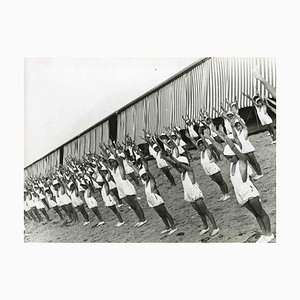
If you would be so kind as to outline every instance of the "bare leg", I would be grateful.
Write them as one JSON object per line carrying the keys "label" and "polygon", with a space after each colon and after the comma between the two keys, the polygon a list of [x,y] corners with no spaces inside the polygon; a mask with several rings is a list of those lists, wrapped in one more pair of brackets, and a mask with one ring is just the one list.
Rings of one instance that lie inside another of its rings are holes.
{"label": "bare leg", "polygon": [[122,217],[120,213],[114,204],[113,206],[109,206],[109,210],[110,208],[115,215],[116,215],[120,223],[123,223],[123,221]]}
{"label": "bare leg", "polygon": [[254,152],[249,152],[251,153],[246,153],[246,155],[250,164],[253,168],[257,174],[258,175],[262,175],[262,173],[260,165],[257,160],[254,154]]}
{"label": "bare leg", "polygon": [[202,198],[199,199],[195,201],[195,202],[199,208],[201,212],[203,212],[204,215],[206,215],[212,224],[214,229],[217,229],[218,227],[212,214],[208,209],[205,204]]}

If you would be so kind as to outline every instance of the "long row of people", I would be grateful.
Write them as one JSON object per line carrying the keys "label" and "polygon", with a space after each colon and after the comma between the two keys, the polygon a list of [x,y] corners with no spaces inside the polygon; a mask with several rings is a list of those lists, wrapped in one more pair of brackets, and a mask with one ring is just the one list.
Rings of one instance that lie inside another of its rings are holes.
{"label": "long row of people", "polygon": [[[271,230],[269,217],[262,207],[259,194],[252,180],[258,180],[263,176],[260,165],[254,154],[255,149],[248,138],[248,131],[246,123],[239,115],[237,99],[231,102],[227,101],[221,107],[222,111],[216,111],[224,121],[224,126],[220,125],[217,129],[207,111],[200,111],[198,116],[192,120],[189,116],[182,116],[186,126],[185,130],[181,130],[177,125],[172,128],[165,128],[165,132],[158,134],[144,130],[143,139],[147,145],[148,151],[143,151],[128,134],[123,145],[118,142],[110,141],[109,145],[99,144],[100,154],[92,153],[85,154],[81,160],[68,156],[64,165],[42,176],[30,176],[25,180],[24,203],[25,217],[41,223],[43,214],[47,221],[51,221],[46,209],[53,209],[60,219],[69,225],[79,222],[78,212],[85,218],[83,225],[87,225],[91,222],[84,204],[94,213],[98,220],[97,226],[103,226],[105,222],[99,210],[98,203],[95,197],[95,192],[99,190],[105,206],[109,208],[118,220],[116,226],[120,227],[125,223],[119,208],[126,203],[137,216],[137,223],[133,226],[140,227],[147,223],[144,211],[139,203],[134,184],[137,186],[144,185],[146,198],[148,205],[153,208],[162,220],[165,226],[161,234],[173,234],[177,229],[174,219],[166,208],[163,198],[157,187],[156,181],[149,167],[149,157],[147,153],[155,159],[157,168],[164,174],[172,187],[177,184],[169,168],[179,171],[185,199],[200,216],[203,226],[199,234],[203,235],[210,231],[208,219],[212,227],[211,236],[217,235],[220,229],[212,213],[204,202],[204,197],[195,177],[194,171],[191,165],[193,158],[185,141],[190,141],[198,150],[201,165],[206,175],[210,177],[220,188],[222,195],[219,201],[226,201],[230,198],[228,186],[224,180],[218,162],[224,157],[230,161],[229,171],[230,177],[238,203],[245,206],[255,217],[263,233],[257,242],[268,242],[275,238]],[[258,116],[262,124],[267,126],[272,139],[272,143],[276,143],[276,135],[272,120],[267,112],[267,102],[257,93],[253,98],[245,94],[255,105]],[[227,103],[228,109],[224,108]]]}

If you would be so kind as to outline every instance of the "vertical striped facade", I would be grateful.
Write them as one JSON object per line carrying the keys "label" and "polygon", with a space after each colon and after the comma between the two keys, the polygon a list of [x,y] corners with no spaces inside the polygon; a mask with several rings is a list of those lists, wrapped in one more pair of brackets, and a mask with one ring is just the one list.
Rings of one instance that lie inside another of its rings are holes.
{"label": "vertical striped facade", "polygon": [[[170,80],[165,84],[160,86],[151,93],[133,103],[124,109],[120,109],[117,113],[117,140],[121,142],[125,140],[125,135],[129,134],[138,144],[144,142],[140,137],[143,133],[142,129],[148,130],[152,132],[160,132],[164,131],[164,127],[175,126],[183,127],[184,123],[181,116],[187,114],[191,117],[196,117],[201,109],[205,108],[213,118],[217,117],[212,107],[220,110],[220,106],[225,99],[232,100],[236,97],[240,108],[251,106],[251,102],[242,96],[242,92],[253,95],[257,88],[262,95],[267,95],[267,91],[264,88],[252,75],[252,68],[258,67],[263,77],[272,85],[276,88],[276,63],[274,58],[207,58],[187,71],[178,76],[174,80]],[[103,142],[107,142],[109,138],[109,122],[106,118],[106,120],[63,146],[63,159],[69,155],[79,158],[85,153],[89,151],[99,153],[98,143]],[[60,151],[56,150],[49,155],[38,161],[25,169],[25,175],[44,173],[54,167],[59,165],[60,157]]]}

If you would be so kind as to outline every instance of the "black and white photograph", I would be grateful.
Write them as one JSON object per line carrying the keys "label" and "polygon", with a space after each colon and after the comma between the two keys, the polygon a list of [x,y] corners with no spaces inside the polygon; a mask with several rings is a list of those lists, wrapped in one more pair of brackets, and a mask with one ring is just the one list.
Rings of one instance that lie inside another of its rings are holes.
{"label": "black and white photograph", "polygon": [[121,1],[11,0],[0,3],[1,45],[0,67],[1,119],[1,299],[51,300],[55,299],[182,300],[206,299],[221,300],[299,299],[298,282],[295,271],[300,265],[297,237],[299,204],[298,122],[299,118],[299,9],[296,1],[174,1]]}
{"label": "black and white photograph", "polygon": [[63,243],[221,243],[276,243],[276,59],[271,57],[222,57],[174,58],[24,58],[25,121],[24,216],[24,242]]}

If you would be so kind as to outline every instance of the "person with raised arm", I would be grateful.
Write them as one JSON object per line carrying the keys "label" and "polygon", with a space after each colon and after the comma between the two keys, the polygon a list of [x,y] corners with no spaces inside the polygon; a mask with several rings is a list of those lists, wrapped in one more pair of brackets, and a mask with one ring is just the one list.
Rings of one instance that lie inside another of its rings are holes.
{"label": "person with raised arm", "polygon": [[255,217],[262,231],[262,236],[258,239],[257,243],[265,243],[269,242],[275,238],[271,231],[270,219],[261,204],[259,192],[251,181],[248,170],[249,166],[247,157],[242,153],[240,147],[236,144],[231,141],[222,131],[218,131],[219,136],[223,139],[226,144],[224,151],[224,156],[230,160],[230,178],[235,192],[236,198],[239,204],[247,208]]}
{"label": "person with raised arm", "polygon": [[253,98],[243,92],[242,94],[253,103],[256,109],[257,113],[257,115],[262,125],[262,126],[266,126],[269,132],[272,139],[272,144],[276,143],[276,132],[274,126],[273,120],[272,119],[267,112],[267,106],[264,100],[259,96],[258,92],[256,92],[256,94]]}
{"label": "person with raised arm", "polygon": [[[88,215],[85,209],[84,204],[84,203],[80,197],[80,193],[75,181],[75,179],[72,179],[67,186],[68,190],[69,190],[70,196],[72,203],[73,207],[78,209],[78,210],[82,215],[85,221],[83,224],[85,226],[89,224],[90,222],[89,216]],[[78,222],[78,217],[76,213],[77,218],[76,218]]]}
{"label": "person with raised arm", "polygon": [[241,146],[241,151],[247,158],[251,166],[256,173],[257,174],[253,179],[253,180],[257,180],[263,176],[260,165],[257,160],[254,153],[255,149],[251,142],[249,141],[248,136],[248,129],[243,119],[239,118],[241,117],[237,115],[235,115],[235,121],[232,122],[233,132],[235,139],[239,141]]}
{"label": "person with raised arm", "polygon": [[61,221],[65,221],[64,220],[63,216],[56,202],[55,197],[53,193],[50,188],[51,187],[45,187],[45,197],[48,204],[51,210],[52,207],[53,209],[58,215]]}
{"label": "person with raised arm", "polygon": [[225,201],[229,199],[230,197],[227,184],[226,183],[223,178],[221,171],[219,167],[216,163],[212,153],[211,146],[210,144],[207,143],[207,139],[211,141],[211,145],[214,142],[215,142],[213,138],[210,134],[206,132],[204,135],[200,135],[201,138],[197,141],[193,140],[194,144],[199,151],[200,157],[200,162],[205,173],[207,175],[219,186],[223,195],[220,199],[220,201]]}
{"label": "person with raised arm", "polygon": [[170,235],[177,231],[177,229],[173,218],[165,207],[164,202],[157,188],[155,180],[152,174],[150,173],[148,165],[143,156],[142,158],[141,156],[143,167],[140,169],[139,174],[143,183],[145,187],[145,192],[148,205],[153,208],[162,220],[166,228],[160,233],[163,234],[167,233]]}
{"label": "person with raised arm", "polygon": [[87,205],[89,209],[91,209],[98,219],[98,222],[96,226],[97,227],[102,225],[106,223],[104,222],[101,214],[98,208],[98,204],[96,200],[93,196],[94,190],[94,188],[90,180],[87,175],[84,175],[80,180],[80,184],[81,186],[84,190],[84,198]]}
{"label": "person with raised arm", "polygon": [[117,156],[116,150],[112,145],[110,148],[111,153],[109,156],[101,144],[99,146],[102,151],[102,154],[108,162],[107,166],[111,173],[117,186],[118,192],[120,198],[125,200],[126,202],[133,210],[138,218],[138,222],[133,227],[140,227],[144,225],[147,221],[145,218],[143,210],[139,203],[138,203],[136,195],[136,191],[134,187],[131,182],[127,179],[123,163],[123,159]]}
{"label": "person with raised arm", "polygon": [[109,185],[104,175],[103,177],[103,181],[100,183],[101,187],[101,195],[105,206],[109,208],[117,217],[118,218],[118,222],[115,227],[119,227],[125,224],[121,215],[119,211],[116,206],[116,202],[114,196],[114,195],[110,190]]}
{"label": "person with raised arm", "polygon": [[181,178],[184,191],[184,200],[190,203],[191,205],[201,218],[204,228],[200,231],[199,235],[203,235],[209,231],[208,223],[207,222],[207,218],[209,219],[213,227],[211,234],[211,236],[218,234],[220,230],[216,223],[214,218],[212,214],[208,209],[205,204],[203,200],[203,195],[198,184],[195,180],[195,176],[193,170],[189,165],[187,158],[183,156],[176,158],[168,153],[164,158],[171,164],[172,164],[177,171],[181,174]]}
{"label": "person with raised arm", "polygon": [[156,143],[152,144],[150,149],[150,154],[155,158],[157,166],[163,173],[166,176],[170,183],[170,187],[175,186],[176,186],[175,180],[172,174],[171,174],[169,166],[167,162],[162,158],[162,154],[165,150],[161,147],[160,142],[159,144],[156,140]]}

